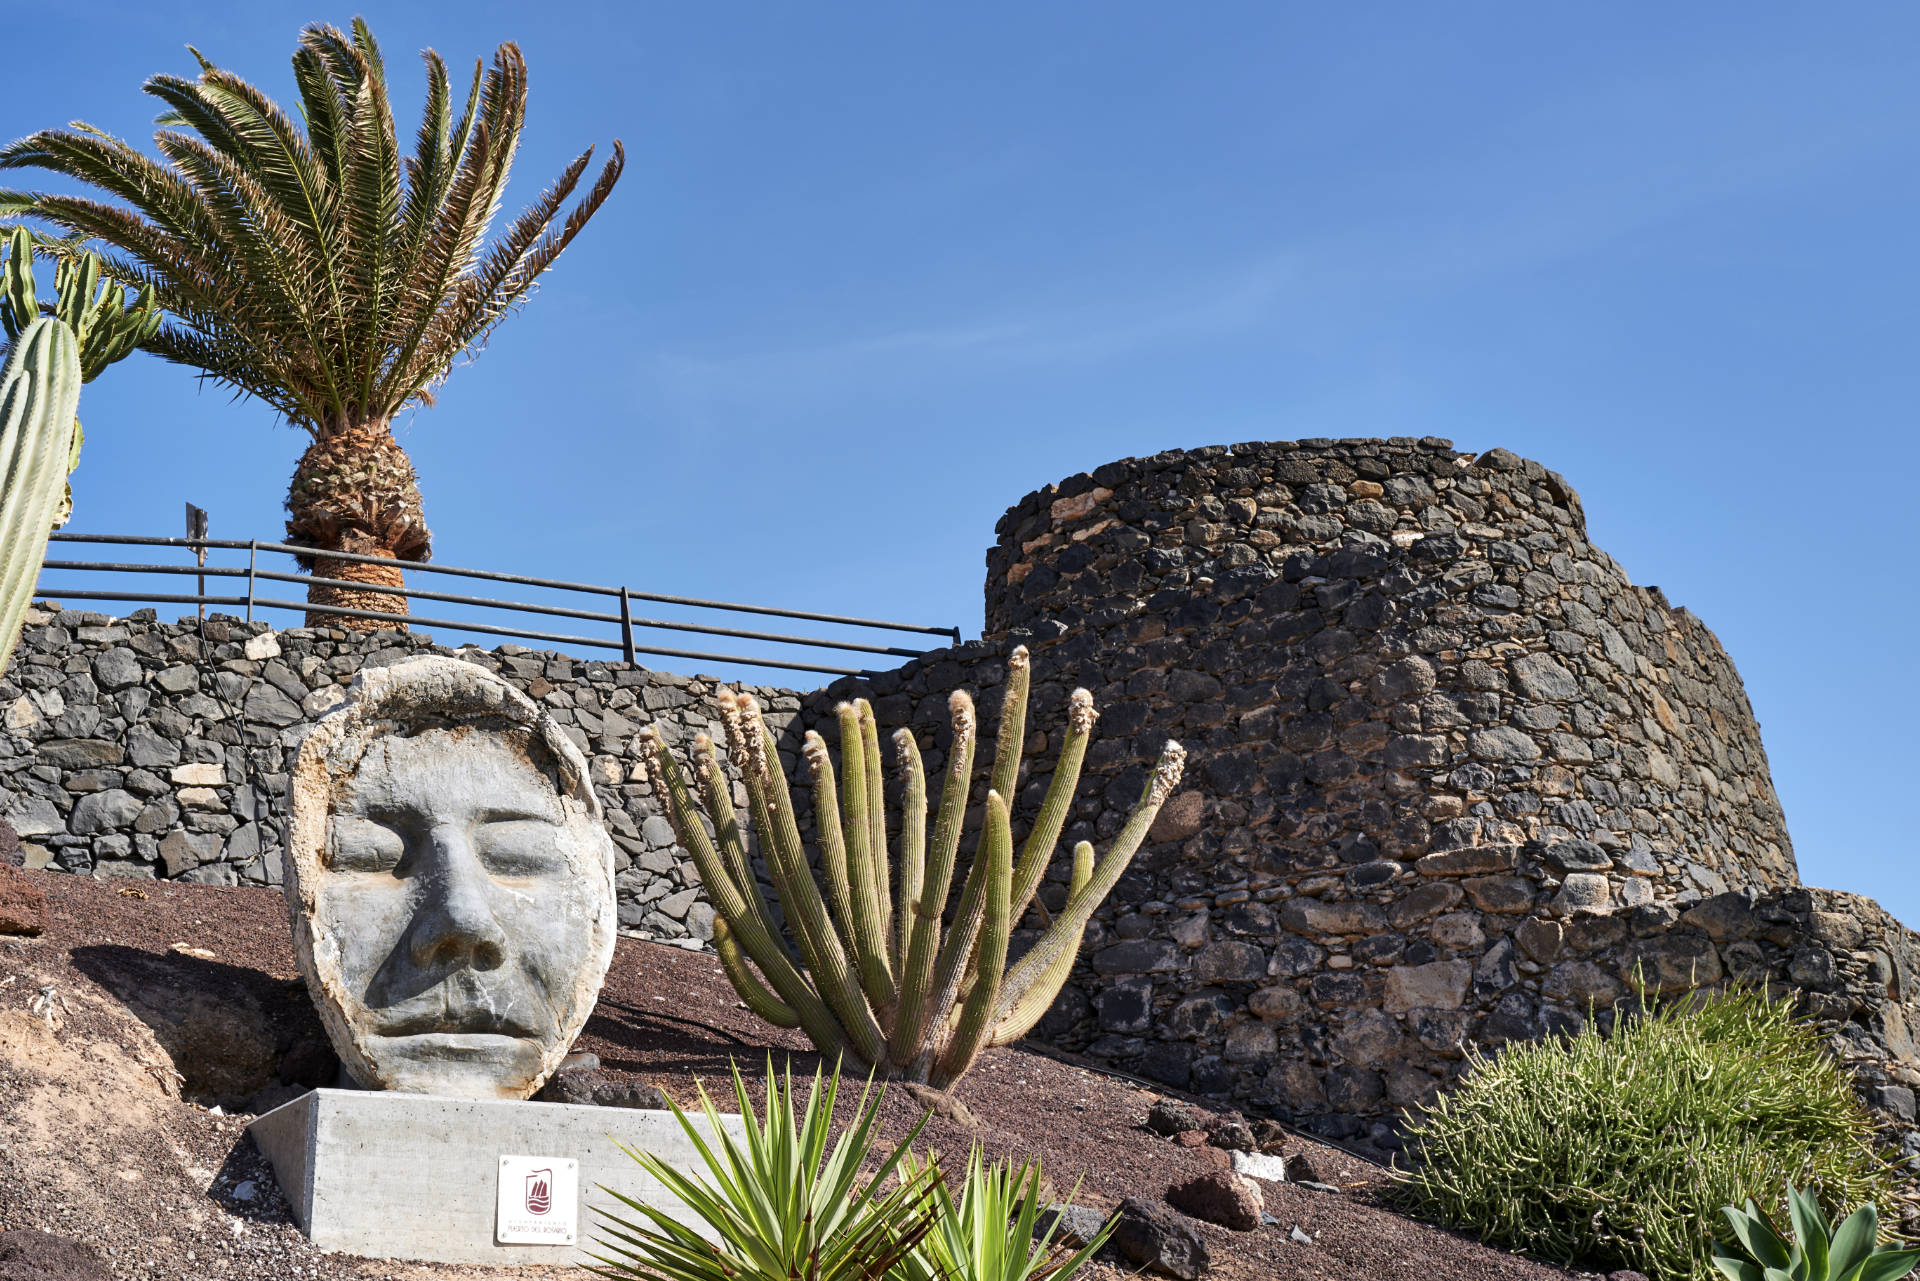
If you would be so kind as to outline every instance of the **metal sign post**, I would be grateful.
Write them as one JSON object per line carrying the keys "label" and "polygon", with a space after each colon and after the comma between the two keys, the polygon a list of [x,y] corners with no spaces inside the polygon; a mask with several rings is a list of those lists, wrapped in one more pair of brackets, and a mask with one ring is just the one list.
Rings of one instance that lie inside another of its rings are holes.
{"label": "metal sign post", "polygon": [[[185,503],[186,535],[189,540],[205,540],[208,532],[208,515],[206,511],[190,503]],[[206,563],[206,549],[203,545],[196,548],[197,564],[203,571]],[[205,577],[204,573],[197,575],[197,595],[205,596]],[[201,602],[198,606],[198,618],[204,622],[205,604]]]}

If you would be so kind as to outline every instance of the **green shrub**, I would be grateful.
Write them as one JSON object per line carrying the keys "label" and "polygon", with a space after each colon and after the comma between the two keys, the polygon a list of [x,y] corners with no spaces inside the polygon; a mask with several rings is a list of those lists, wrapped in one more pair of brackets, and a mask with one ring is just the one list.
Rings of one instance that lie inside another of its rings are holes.
{"label": "green shrub", "polygon": [[1843,1071],[1822,1049],[1818,1035],[1760,992],[1690,998],[1645,1015],[1624,1017],[1610,1037],[1590,1027],[1576,1036],[1508,1047],[1492,1058],[1475,1056],[1461,1085],[1415,1119],[1412,1132],[1414,1168],[1394,1189],[1399,1202],[1420,1215],[1543,1260],[1598,1269],[1632,1268],[1662,1281],[1711,1281],[1711,1246],[1720,1207],[1789,1185],[1815,1185],[1832,1204],[1891,1206],[1897,1179],[1873,1149],[1873,1127]]}

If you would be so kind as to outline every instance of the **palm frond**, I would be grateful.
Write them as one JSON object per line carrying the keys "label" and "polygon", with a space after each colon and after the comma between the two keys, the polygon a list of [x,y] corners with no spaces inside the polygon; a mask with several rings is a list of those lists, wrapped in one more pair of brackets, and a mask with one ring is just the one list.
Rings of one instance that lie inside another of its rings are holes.
{"label": "palm frond", "polygon": [[154,76],[144,88],[166,107],[152,157],[84,123],[34,134],[0,149],[0,168],[41,168],[98,188],[107,201],[33,191],[0,191],[0,210],[32,216],[103,245],[109,258],[152,292],[171,319],[145,345],[166,359],[197,365],[211,378],[262,400],[316,434],[387,420],[410,403],[431,403],[432,390],[458,356],[479,344],[527,295],[609,195],[625,160],[619,145],[588,193],[558,222],[584,177],[591,152],[578,158],[494,243],[488,243],[525,122],[526,64],[517,46],[502,43],[489,64],[478,63],[458,118],[448,68],[434,51],[425,51],[426,97],[419,130],[406,157],[396,135],[382,52],[365,22],[356,20],[350,32],[319,23],[303,30],[292,63],[300,110],[291,116],[256,86],[198,54],[198,77]]}

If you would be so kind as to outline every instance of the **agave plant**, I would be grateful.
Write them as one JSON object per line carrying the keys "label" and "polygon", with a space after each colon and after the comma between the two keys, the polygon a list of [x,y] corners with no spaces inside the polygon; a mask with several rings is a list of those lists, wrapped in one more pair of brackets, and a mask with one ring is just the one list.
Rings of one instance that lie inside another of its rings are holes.
{"label": "agave plant", "polygon": [[1087,690],[1072,692],[1060,754],[1039,814],[1015,857],[1009,802],[1017,780],[1025,736],[1030,660],[1023,646],[1011,654],[984,820],[951,926],[943,925],[971,789],[976,739],[975,708],[964,690],[950,696],[952,742],[936,820],[929,840],[927,779],[914,735],[904,728],[892,736],[902,797],[897,869],[889,853],[881,754],[873,711],[864,699],[837,708],[841,752],[838,777],[824,739],[811,731],[804,737],[825,895],[809,866],[776,748],[754,699],[724,691],[717,698],[731,758],[744,780],[750,814],[792,937],[783,934],[756,879],[714,745],[703,734],[694,740],[694,768],[716,834],[710,839],[678,763],[651,729],[642,729],[678,840],[692,855],[716,912],[714,941],[727,973],[746,1005],[775,1025],[800,1028],[828,1057],[846,1056],[887,1075],[944,1088],[963,1075],[983,1048],[1023,1037],[1043,1015],[1068,977],[1090,916],[1125,871],[1184,767],[1184,749],[1170,740],[1127,823],[1098,863],[1090,842],[1076,844],[1069,895],[1040,938],[1009,970],[1006,965],[1011,928],[1034,900],[1066,820],[1097,714]]}
{"label": "agave plant", "polygon": [[883,1090],[863,1092],[853,1121],[828,1148],[841,1077],[837,1068],[825,1084],[817,1074],[798,1116],[790,1063],[783,1083],[769,1058],[766,1071],[764,1118],[757,1120],[737,1065],[731,1075],[744,1133],[738,1138],[728,1131],[703,1085],[699,1094],[706,1125],[698,1126],[670,1099],[668,1104],[706,1169],[706,1179],[678,1171],[649,1152],[622,1148],[707,1228],[707,1235],[654,1205],[602,1185],[601,1189],[642,1219],[597,1206],[594,1211],[604,1221],[592,1272],[605,1277],[665,1281],[875,1281],[891,1275],[932,1227],[942,1208],[932,1195],[939,1171],[914,1166],[891,1189],[887,1186],[925,1122],[925,1117],[869,1172]]}
{"label": "agave plant", "polygon": [[[28,214],[108,247],[108,270],[146,287],[170,319],[141,340],[145,348],[266,403],[312,437],[289,485],[287,541],[314,549],[310,604],[406,614],[399,567],[326,557],[335,550],[400,562],[427,560],[431,546],[413,466],[393,435],[392,420],[408,406],[428,404],[458,357],[481,346],[608,198],[624,164],[620,143],[585,196],[561,219],[592,158],[583,152],[492,246],[485,244],[523,131],[527,70],[517,45],[502,43],[485,75],[477,62],[464,109],[456,113],[446,63],[426,50],[427,95],[412,156],[399,146],[381,51],[365,23],[356,19],[351,35],[324,24],[305,28],[292,61],[300,98],[299,123],[255,86],[199,55],[199,79],[155,75],[144,88],[168,107],[155,138],[159,161],[87,124],[42,131],[0,148],[0,168],[39,168],[98,188],[121,204],[59,193],[0,191],[0,214]],[[319,613],[308,622],[377,629],[392,623]]]}
{"label": "agave plant", "polygon": [[1716,1241],[1713,1248],[1713,1265],[1730,1281],[1896,1281],[1920,1266],[1920,1251],[1879,1244],[1878,1210],[1870,1202],[1853,1212],[1835,1229],[1831,1228],[1810,1190],[1788,1188],[1791,1240],[1784,1238],[1765,1213],[1749,1197],[1743,1208],[1722,1207],[1738,1250]]}
{"label": "agave plant", "polygon": [[[1070,1281],[1105,1243],[1117,1220],[1110,1219],[1095,1236],[1076,1249],[1053,1242],[1060,1223],[1057,1213],[1041,1228],[1045,1205],[1041,1167],[1037,1160],[1016,1165],[1010,1160],[988,1164],[977,1145],[971,1150],[958,1199],[941,1179],[932,1188],[939,1212],[931,1230],[895,1271],[901,1281]],[[911,1182],[924,1171],[910,1154],[900,1164],[902,1182]]]}

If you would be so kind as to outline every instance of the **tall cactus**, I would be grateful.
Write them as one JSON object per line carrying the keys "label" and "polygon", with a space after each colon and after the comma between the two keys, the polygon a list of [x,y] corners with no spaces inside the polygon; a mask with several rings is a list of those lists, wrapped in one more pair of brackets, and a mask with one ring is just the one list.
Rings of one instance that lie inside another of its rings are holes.
{"label": "tall cactus", "polygon": [[0,503],[0,673],[12,655],[60,504],[73,448],[76,410],[82,378],[78,342],[66,321],[47,316],[25,327],[12,344],[0,376]]}
{"label": "tall cactus", "polygon": [[710,838],[680,765],[652,729],[641,730],[679,842],[691,853],[716,912],[715,941],[724,969],[748,1008],[781,1027],[799,1027],[823,1053],[851,1058],[887,1076],[947,1087],[967,1071],[983,1048],[1025,1036],[1052,1003],[1072,968],[1087,922],[1129,864],[1183,769],[1185,749],[1169,740],[1133,813],[1103,859],[1083,840],[1074,849],[1069,894],[1036,943],[1009,970],[1006,963],[1011,930],[1032,904],[1067,818],[1097,714],[1086,689],[1073,691],[1060,755],[1038,816],[1016,853],[1009,812],[1024,744],[1031,661],[1021,646],[1012,652],[983,819],[951,924],[944,924],[972,783],[977,716],[965,690],[951,695],[952,746],[929,841],[927,780],[914,735],[903,727],[893,737],[902,803],[897,860],[889,853],[883,784],[884,767],[874,714],[864,699],[837,708],[840,762],[837,775],[825,739],[809,730],[803,743],[813,791],[819,879],[809,866],[776,748],[755,699],[723,690],[717,697],[731,759],[744,781],[749,812],[789,929],[781,931],[753,873],[726,776],[707,735],[693,740],[693,771],[714,831]]}
{"label": "tall cactus", "polygon": [[[150,287],[142,290],[129,308],[125,286],[102,274],[101,258],[92,252],[76,251],[72,241],[49,241],[47,246],[57,257],[55,301],[50,313],[67,324],[78,344],[81,383],[90,382],[156,332],[162,317]],[[41,316],[42,307],[37,298],[33,270],[36,240],[26,228],[16,226],[9,236],[5,266],[0,271],[0,325],[13,345]],[[63,526],[72,513],[71,490],[65,482],[51,527]],[[67,474],[77,469],[84,433],[76,417],[73,426]]]}

